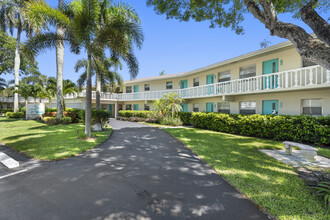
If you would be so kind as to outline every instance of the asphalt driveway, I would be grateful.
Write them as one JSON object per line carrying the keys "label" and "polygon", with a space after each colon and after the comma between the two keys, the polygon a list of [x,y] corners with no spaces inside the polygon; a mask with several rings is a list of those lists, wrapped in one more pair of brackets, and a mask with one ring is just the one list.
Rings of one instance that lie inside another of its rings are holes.
{"label": "asphalt driveway", "polygon": [[76,157],[55,162],[44,162],[29,171],[0,180],[0,219],[112,219],[232,219],[269,219],[250,202],[239,194],[208,166],[194,155],[180,142],[162,130],[137,123],[131,123],[112,120],[111,124],[114,128],[114,132],[109,140],[92,150]]}

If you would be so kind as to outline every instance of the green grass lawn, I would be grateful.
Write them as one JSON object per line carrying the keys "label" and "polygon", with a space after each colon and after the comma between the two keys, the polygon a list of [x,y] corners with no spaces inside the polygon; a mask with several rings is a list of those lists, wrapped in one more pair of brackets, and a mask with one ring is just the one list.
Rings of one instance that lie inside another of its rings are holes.
{"label": "green grass lawn", "polygon": [[[280,219],[329,219],[327,211],[323,206],[324,202],[315,196],[298,176],[294,168],[288,165],[270,157],[258,151],[258,149],[284,149],[284,145],[279,142],[268,140],[234,135],[192,128],[176,128],[174,129],[162,129],[164,130],[184,143],[201,158],[209,164],[228,181],[237,188],[244,194],[266,210],[272,215]],[[329,153],[329,151],[324,152]]]}
{"label": "green grass lawn", "polygon": [[34,159],[47,160],[56,160],[74,156],[85,151],[86,151],[107,140],[113,129],[109,129],[103,132],[93,132],[92,135],[96,136],[95,140],[85,140],[77,138],[77,129],[80,135],[84,135],[84,125],[78,124],[47,126],[46,124],[32,120],[27,121],[23,120],[9,119],[0,117],[0,142],[4,145],[12,148]]}

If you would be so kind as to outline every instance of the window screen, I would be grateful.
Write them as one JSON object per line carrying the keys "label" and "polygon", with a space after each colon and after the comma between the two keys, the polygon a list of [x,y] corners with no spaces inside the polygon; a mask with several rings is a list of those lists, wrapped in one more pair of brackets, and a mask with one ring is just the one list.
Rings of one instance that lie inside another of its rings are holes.
{"label": "window screen", "polygon": [[218,112],[221,113],[225,113],[230,114],[230,103],[228,102],[222,102],[218,103]]}
{"label": "window screen", "polygon": [[252,77],[256,76],[256,65],[254,65],[256,64],[244,67],[240,67],[240,78],[245,78]]}
{"label": "window screen", "polygon": [[230,71],[226,71],[218,73],[218,82],[221,82],[230,81],[231,78]]}
{"label": "window screen", "polygon": [[256,112],[256,102],[240,102],[240,113],[243,114],[255,114]]}
{"label": "window screen", "polygon": [[315,115],[322,115],[322,99],[302,99],[301,103],[302,107],[302,114]]}

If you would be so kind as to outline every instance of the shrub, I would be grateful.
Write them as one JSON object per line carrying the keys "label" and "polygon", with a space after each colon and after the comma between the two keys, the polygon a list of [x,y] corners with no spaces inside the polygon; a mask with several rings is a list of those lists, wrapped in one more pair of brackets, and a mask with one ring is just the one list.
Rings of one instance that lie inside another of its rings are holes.
{"label": "shrub", "polygon": [[126,110],[122,110],[118,112],[119,116],[122,117],[128,118],[132,117],[145,118],[150,118],[152,116],[152,112],[150,111],[140,111]]}
{"label": "shrub", "polygon": [[3,108],[5,109],[0,109],[0,113],[14,112],[13,111],[13,109],[11,108]]}
{"label": "shrub", "polygon": [[47,108],[46,107],[45,112],[57,112],[57,109],[55,108]]}
{"label": "shrub", "polygon": [[296,116],[280,115],[276,116],[272,115],[241,115],[233,114],[211,113],[192,113],[191,120],[192,125],[199,128],[223,132],[242,135],[271,139],[281,141],[285,140],[306,143],[330,145],[330,130],[329,125],[324,124],[330,119],[327,119],[322,118],[322,120],[311,116]]}
{"label": "shrub", "polygon": [[62,117],[61,123],[64,124],[70,124],[72,122],[72,118],[70,117]]}
{"label": "shrub", "polygon": [[162,125],[180,126],[183,125],[183,124],[180,118],[178,117],[174,117],[166,116],[164,117],[163,117],[159,119],[159,123]]}
{"label": "shrub", "polygon": [[191,122],[192,112],[179,112],[178,115],[180,118],[184,126],[185,125],[191,125]]}
{"label": "shrub", "polygon": [[59,119],[55,117],[44,117],[43,120],[47,125],[57,125],[61,123],[60,119]]}
{"label": "shrub", "polygon": [[111,116],[110,112],[106,110],[98,110],[92,109],[92,119],[94,123],[99,120],[100,124],[101,123],[103,129],[105,127],[108,121]]}
{"label": "shrub", "polygon": [[8,118],[23,118],[24,117],[24,113],[22,112],[15,113],[13,112],[7,112],[6,115]]}

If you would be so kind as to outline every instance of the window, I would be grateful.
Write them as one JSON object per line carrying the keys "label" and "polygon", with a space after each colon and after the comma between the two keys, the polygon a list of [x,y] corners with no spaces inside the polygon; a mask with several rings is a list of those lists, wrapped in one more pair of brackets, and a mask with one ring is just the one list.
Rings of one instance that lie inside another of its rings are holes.
{"label": "window", "polygon": [[231,78],[230,71],[226,71],[218,73],[218,82],[221,82],[230,81]]}
{"label": "window", "polygon": [[230,114],[230,103],[228,102],[222,102],[218,103],[218,112],[221,113],[225,113]]}
{"label": "window", "polygon": [[144,106],[144,110],[147,111],[151,110],[150,109],[150,105],[149,104],[145,104]]}
{"label": "window", "polygon": [[303,62],[303,67],[307,67],[316,65],[318,65],[313,62],[305,60],[301,61]]}
{"label": "window", "polygon": [[150,85],[149,84],[145,84],[144,87],[145,92],[146,91],[150,91]]}
{"label": "window", "polygon": [[132,86],[126,86],[126,93],[132,93]]}
{"label": "window", "polygon": [[240,114],[255,114],[256,112],[256,102],[240,102]]}
{"label": "window", "polygon": [[173,87],[173,82],[171,81],[167,82],[166,83],[166,89],[172,89]]}
{"label": "window", "polygon": [[240,67],[240,78],[246,78],[256,76],[256,65],[254,64],[249,66],[244,67]]}
{"label": "window", "polygon": [[301,102],[302,110],[302,114],[315,115],[322,115],[322,99],[302,99]]}
{"label": "window", "polygon": [[199,112],[199,104],[193,104],[193,112]]}
{"label": "window", "polygon": [[130,104],[126,104],[126,110],[132,110],[132,105]]}
{"label": "window", "polygon": [[194,86],[199,86],[199,78],[194,78],[193,81],[193,86],[196,87]]}

